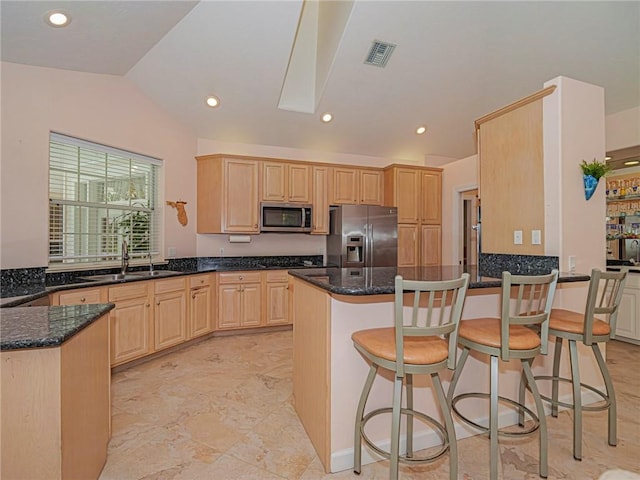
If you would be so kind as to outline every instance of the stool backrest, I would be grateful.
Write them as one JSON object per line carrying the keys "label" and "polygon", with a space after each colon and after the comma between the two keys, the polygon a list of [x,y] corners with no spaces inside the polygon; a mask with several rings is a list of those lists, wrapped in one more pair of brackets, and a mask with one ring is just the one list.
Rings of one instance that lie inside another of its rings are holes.
{"label": "stool backrest", "polygon": [[547,354],[549,319],[558,278],[558,270],[554,269],[550,274],[540,275],[513,275],[509,272],[502,273],[501,346],[501,359],[506,361],[510,359],[509,338],[509,325],[539,326],[540,336],[540,353]]}
{"label": "stool backrest", "polygon": [[607,316],[611,331],[610,338],[615,338],[615,332],[617,321],[618,310],[626,282],[627,274],[627,269],[623,268],[620,272],[604,272],[598,269],[593,269],[591,273],[591,278],[587,298],[584,321],[584,339],[583,341],[585,345],[592,345],[593,341],[593,331],[594,315]]}
{"label": "stool backrest", "polygon": [[[448,336],[449,348],[447,367],[451,369],[455,369],[458,326],[462,312],[470,277],[468,273],[463,273],[460,278],[446,281],[423,281],[405,280],[399,274],[395,278],[395,324],[397,371],[398,376],[404,376],[404,368],[402,360],[404,356],[404,336]],[[404,312],[404,293],[413,293],[410,321],[405,319]]]}

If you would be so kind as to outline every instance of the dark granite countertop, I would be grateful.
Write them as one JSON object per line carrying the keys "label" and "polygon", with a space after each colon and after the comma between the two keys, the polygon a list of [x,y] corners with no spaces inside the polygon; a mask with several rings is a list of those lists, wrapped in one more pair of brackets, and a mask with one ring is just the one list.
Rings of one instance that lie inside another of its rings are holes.
{"label": "dark granite countertop", "polygon": [[[236,271],[287,270],[312,268],[322,265],[323,256],[319,255],[301,256],[232,257],[206,257],[179,259],[170,260],[167,264],[155,266],[156,271],[162,271],[167,272],[159,277],[130,276],[122,280],[89,281],[81,278],[98,274],[117,273],[117,269],[50,273],[45,273],[45,268],[38,268],[7,270],[2,271],[2,281],[0,285],[0,308],[7,307],[15,307],[59,291],[81,288],[93,287],[179,276],[213,272]],[[136,267],[129,269],[132,273],[144,271],[147,267]]]}
{"label": "dark granite countertop", "polygon": [[0,351],[10,350],[53,347],[59,346],[96,320],[114,308],[114,304],[95,304],[90,305],[39,307],[19,307],[2,310],[0,326]]}
{"label": "dark granite countertop", "polygon": [[[321,268],[289,271],[291,275],[324,289],[332,293],[346,295],[368,295],[391,294],[395,292],[394,280],[396,275],[401,275],[407,279],[425,281],[438,281],[459,278],[463,272],[468,272],[471,276],[469,289],[500,287],[502,283],[499,277],[484,275],[475,267],[466,268],[461,266],[435,266],[433,267],[402,268],[392,267],[376,267],[355,269],[345,268]],[[581,282],[591,280],[589,275],[574,273],[561,273],[559,277],[559,282]],[[548,273],[550,270],[537,271],[530,270],[526,272],[530,275]],[[492,272],[493,275],[501,275],[497,272]]]}

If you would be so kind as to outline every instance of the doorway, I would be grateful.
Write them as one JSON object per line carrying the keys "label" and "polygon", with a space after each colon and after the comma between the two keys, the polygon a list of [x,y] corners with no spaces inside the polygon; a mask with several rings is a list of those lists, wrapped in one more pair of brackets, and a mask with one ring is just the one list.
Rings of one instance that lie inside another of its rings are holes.
{"label": "doorway", "polygon": [[475,189],[459,192],[460,198],[459,204],[461,209],[460,214],[462,221],[459,225],[460,230],[458,235],[459,241],[459,264],[465,266],[477,265],[479,243],[478,238],[479,225],[478,220],[478,191],[476,187]]}

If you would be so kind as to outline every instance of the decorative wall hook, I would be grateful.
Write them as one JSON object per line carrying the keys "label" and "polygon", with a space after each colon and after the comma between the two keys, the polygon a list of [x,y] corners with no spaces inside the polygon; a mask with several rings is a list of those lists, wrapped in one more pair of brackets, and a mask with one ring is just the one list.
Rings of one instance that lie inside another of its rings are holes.
{"label": "decorative wall hook", "polygon": [[186,226],[188,222],[187,214],[184,206],[188,203],[180,200],[176,202],[170,201],[166,201],[166,204],[172,207],[177,209],[177,216],[178,220],[181,225]]}

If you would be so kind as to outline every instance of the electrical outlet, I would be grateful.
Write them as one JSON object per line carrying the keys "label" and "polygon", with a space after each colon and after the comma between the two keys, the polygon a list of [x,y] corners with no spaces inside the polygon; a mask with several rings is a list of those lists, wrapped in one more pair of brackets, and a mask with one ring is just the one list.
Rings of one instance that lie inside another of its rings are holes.
{"label": "electrical outlet", "polygon": [[173,258],[176,256],[177,252],[177,251],[176,247],[168,247],[168,256],[169,258]]}
{"label": "electrical outlet", "polygon": [[219,250],[221,258],[222,257],[224,256],[224,248],[221,247]]}
{"label": "electrical outlet", "polygon": [[514,230],[513,239],[513,243],[516,245],[522,245],[523,243],[523,231],[521,230]]}
{"label": "electrical outlet", "polygon": [[570,273],[574,273],[576,269],[576,256],[572,255],[570,256],[568,256],[568,268]]}
{"label": "electrical outlet", "polygon": [[532,230],[531,235],[531,241],[532,245],[540,245],[541,243],[541,231],[539,230]]}

